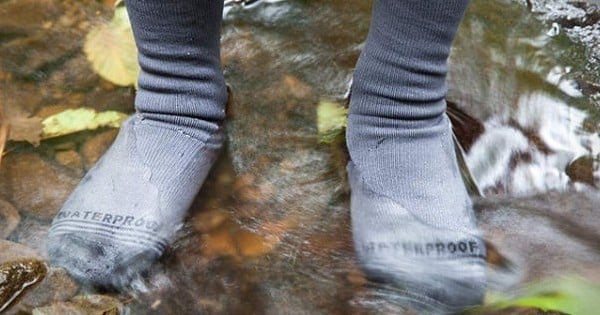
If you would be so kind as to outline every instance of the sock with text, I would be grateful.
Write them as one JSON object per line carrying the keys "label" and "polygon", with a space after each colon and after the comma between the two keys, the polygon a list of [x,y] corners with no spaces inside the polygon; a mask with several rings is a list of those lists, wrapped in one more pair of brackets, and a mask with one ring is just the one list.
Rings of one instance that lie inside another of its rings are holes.
{"label": "sock with text", "polygon": [[127,0],[126,4],[139,54],[141,70],[135,102],[136,113],[124,123],[114,143],[99,161],[85,176],[54,219],[49,234],[48,250],[52,264],[62,267],[79,280],[98,286],[113,288],[121,288],[147,269],[168,247],[215,160],[223,143],[223,124],[225,117],[225,104],[228,96],[220,64],[220,29],[223,1],[203,0],[170,1],[152,0]]}
{"label": "sock with text", "polygon": [[450,124],[445,112],[447,60],[455,33],[468,5],[468,0],[375,0],[370,31],[356,68],[353,80],[347,132],[347,142],[351,160],[348,167],[351,190],[351,209],[353,236],[356,252],[362,266],[370,278],[394,283],[410,301],[442,312],[459,310],[481,303],[486,289],[485,262],[485,248],[477,230],[470,199],[464,186],[456,160]]}

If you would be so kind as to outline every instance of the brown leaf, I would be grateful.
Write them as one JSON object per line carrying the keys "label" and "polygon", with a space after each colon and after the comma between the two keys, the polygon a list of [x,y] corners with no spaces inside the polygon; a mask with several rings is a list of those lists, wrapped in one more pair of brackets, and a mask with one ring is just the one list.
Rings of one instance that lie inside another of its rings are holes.
{"label": "brown leaf", "polygon": [[1,165],[3,154],[4,156],[4,150],[6,142],[8,138],[8,126],[4,121],[4,120],[0,118],[0,165]]}
{"label": "brown leaf", "polygon": [[43,126],[42,125],[42,119],[38,117],[33,117],[22,109],[18,108],[9,108],[11,107],[5,109],[5,119],[8,126],[8,140],[17,141],[27,141],[37,146],[40,141],[40,137]]}

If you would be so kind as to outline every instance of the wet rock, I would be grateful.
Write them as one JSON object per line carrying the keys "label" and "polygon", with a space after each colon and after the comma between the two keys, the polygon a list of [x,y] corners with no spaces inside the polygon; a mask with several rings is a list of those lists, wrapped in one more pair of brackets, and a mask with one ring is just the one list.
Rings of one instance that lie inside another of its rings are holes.
{"label": "wet rock", "polygon": [[27,216],[22,219],[20,223],[10,236],[8,240],[27,246],[43,256],[45,256],[47,252],[47,236],[50,223],[48,222],[42,222],[32,217]]}
{"label": "wet rock", "polygon": [[76,184],[76,179],[59,172],[37,154],[33,153],[8,155],[3,162],[8,170],[10,181],[10,188],[12,192],[12,201],[14,205],[24,213],[37,218],[49,220],[54,217]]}
{"label": "wet rock", "polygon": [[74,57],[65,62],[60,68],[52,73],[46,82],[42,83],[52,89],[72,92],[75,91],[87,91],[98,85],[100,81],[98,75],[94,73],[86,57],[83,53],[79,53]]}
{"label": "wet rock", "polygon": [[44,307],[36,308],[33,310],[32,314],[37,315],[118,315],[123,313],[123,303],[116,298],[104,295],[88,295],[86,296],[77,296],[69,301],[53,303],[52,305]]}
{"label": "wet rock", "polygon": [[55,158],[57,162],[64,166],[68,167],[69,169],[73,170],[78,177],[83,177],[83,161],[80,155],[74,150],[66,150],[64,151],[60,151],[55,154]]}
{"label": "wet rock", "polygon": [[21,0],[19,1],[7,1],[0,4],[0,37],[10,35],[16,35],[23,36],[44,27],[59,15],[60,10],[55,1],[47,0]]}
{"label": "wet rock", "polygon": [[32,113],[36,110],[43,99],[43,96],[40,92],[39,88],[33,84],[21,82],[11,82],[11,84],[4,84],[2,88],[3,100],[5,108],[19,108],[28,113]]}
{"label": "wet rock", "polygon": [[84,165],[88,171],[93,166],[112,143],[118,133],[118,129],[110,129],[99,134],[91,138],[85,142],[83,146],[81,152],[83,157]]}
{"label": "wet rock", "polygon": [[86,92],[83,104],[92,108],[98,111],[114,110],[126,113],[133,112],[134,96],[132,89],[128,88],[120,88],[104,87],[104,85],[111,86],[110,84],[102,84],[102,87],[95,87],[93,90]]}
{"label": "wet rock", "polygon": [[7,71],[18,77],[41,79],[46,76],[43,68],[59,62],[63,60],[80,48],[82,35],[80,31],[73,30],[69,28],[51,28],[53,29],[43,30],[27,38],[17,39],[6,44],[0,48],[0,55],[4,57],[0,60],[0,65]]}
{"label": "wet rock", "polygon": [[600,83],[587,80],[584,78],[577,78],[576,81],[583,94],[586,95],[599,94],[600,92]]}
{"label": "wet rock", "polygon": [[309,98],[312,92],[310,86],[298,79],[297,77],[288,74],[283,76],[283,84],[288,88],[290,93],[295,97],[300,98]]}
{"label": "wet rock", "polygon": [[71,278],[70,278],[65,270],[61,268],[49,268],[48,272],[46,276],[35,289],[25,296],[9,310],[8,314],[31,313],[34,308],[44,306],[54,302],[62,302],[72,298],[77,294],[79,288],[76,282]]}
{"label": "wet rock", "polygon": [[31,286],[38,283],[45,276],[47,269],[46,265],[42,261],[30,259],[32,260],[22,260],[7,262],[0,265],[0,311],[6,309],[27,289]]}
{"label": "wet rock", "polygon": [[17,226],[21,220],[20,214],[14,206],[8,202],[0,199],[0,239],[4,239],[8,237]]}
{"label": "wet rock", "polygon": [[31,249],[19,244],[7,241],[0,240],[0,251],[2,255],[0,258],[0,312],[6,309],[20,296],[28,289],[42,280],[45,276],[47,272],[47,266],[37,253]]}
{"label": "wet rock", "polygon": [[582,1],[578,2],[574,1],[569,3],[581,9],[585,10],[585,14],[581,16],[566,16],[558,19],[558,23],[564,27],[572,28],[577,26],[582,27],[591,26],[598,23],[600,20],[600,11],[594,6],[588,4]]}
{"label": "wet rock", "polygon": [[38,252],[33,249],[18,243],[13,242],[4,240],[0,240],[0,253],[3,253],[0,256],[0,263],[23,259],[36,259],[40,260],[42,259]]}
{"label": "wet rock", "polygon": [[509,268],[495,268],[488,273],[490,281],[489,285],[492,290],[505,290],[512,286],[542,279],[568,274],[576,274],[598,282],[597,273],[600,256],[597,245],[600,241],[598,230],[600,219],[597,206],[599,201],[595,193],[571,193],[552,193],[520,199],[513,197],[480,199],[475,202],[479,225],[485,237],[509,263],[503,265]]}
{"label": "wet rock", "polygon": [[585,183],[592,186],[595,186],[594,169],[594,158],[590,156],[582,156],[569,164],[566,169],[566,174],[570,177],[572,181]]}

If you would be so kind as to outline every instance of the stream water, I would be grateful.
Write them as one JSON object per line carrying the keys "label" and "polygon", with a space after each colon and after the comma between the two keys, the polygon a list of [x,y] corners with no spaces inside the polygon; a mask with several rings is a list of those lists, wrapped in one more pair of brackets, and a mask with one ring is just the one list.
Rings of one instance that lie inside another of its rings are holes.
{"label": "stream water", "polygon": [[[368,314],[411,313],[410,309],[398,300],[393,289],[367,281],[356,264],[351,243],[345,166],[346,156],[341,143],[319,144],[316,127],[316,105],[323,100],[343,101],[362,42],[368,30],[371,2],[360,0],[319,0],[311,1],[263,1],[246,6],[232,5],[225,15],[222,39],[225,76],[233,91],[233,101],[229,109],[228,146],[197,199],[175,245],[145,279],[135,282],[123,312],[131,314]],[[589,57],[591,48],[575,43],[559,26],[540,19],[522,4],[500,0],[474,0],[457,36],[451,56],[449,101],[461,114],[455,122],[457,135],[465,151],[465,160],[484,197],[476,199],[478,218],[492,252],[489,263],[490,290],[511,293],[536,280],[564,275],[578,275],[600,284],[600,225],[598,184],[600,177],[597,161],[600,153],[600,89],[596,90],[600,76]],[[2,164],[6,184],[0,183],[0,196],[16,206],[22,219],[7,238],[45,253],[45,234],[51,218],[77,178],[95,161],[88,148],[111,140],[110,131],[98,131],[46,141],[36,148],[23,144],[12,144]],[[131,110],[131,91],[101,82],[89,69],[79,46],[40,66],[31,60],[47,56],[35,50],[36,40],[14,42],[32,30],[24,27],[21,32],[0,33],[0,51],[9,54],[2,59],[5,95],[14,102],[4,106],[19,106],[19,98],[29,100],[31,112],[40,113],[83,104],[100,109]],[[31,207],[32,193],[16,193],[28,176],[35,177],[42,171],[17,170],[15,165],[32,154],[51,164],[61,182],[70,182],[53,190],[52,201]],[[73,151],[84,162],[72,167],[61,162],[57,153]],[[91,9],[83,12],[83,21],[95,21],[94,13],[107,11]],[[80,38],[88,28],[80,23],[70,27]],[[93,140],[108,132],[108,141]]]}

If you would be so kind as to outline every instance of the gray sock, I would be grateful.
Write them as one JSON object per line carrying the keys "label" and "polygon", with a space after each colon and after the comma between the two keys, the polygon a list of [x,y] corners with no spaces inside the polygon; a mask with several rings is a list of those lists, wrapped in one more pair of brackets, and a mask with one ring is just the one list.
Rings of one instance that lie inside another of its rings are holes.
{"label": "gray sock", "polygon": [[124,123],[113,145],[82,180],[53,221],[49,235],[49,257],[54,264],[63,267],[74,276],[85,282],[100,286],[121,288],[146,269],[161,255],[172,240],[186,213],[216,158],[223,142],[222,123],[225,117],[226,89],[220,65],[219,48],[220,26],[223,2],[210,0],[191,0],[172,2],[157,0],[127,0],[127,6],[138,49],[141,68],[138,93],[136,97],[136,114]]}
{"label": "gray sock", "polygon": [[455,32],[468,4],[468,0],[376,0],[370,31],[354,75],[347,133],[347,138],[351,161],[348,167],[352,192],[351,203],[353,234],[357,254],[364,268],[370,276],[394,282],[403,288],[408,297],[444,309],[458,309],[481,302],[485,291],[485,249],[477,231],[470,201],[458,170],[449,123],[445,113],[447,59]]}

